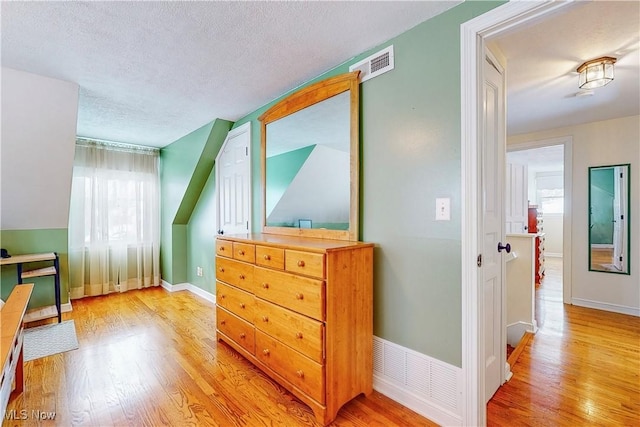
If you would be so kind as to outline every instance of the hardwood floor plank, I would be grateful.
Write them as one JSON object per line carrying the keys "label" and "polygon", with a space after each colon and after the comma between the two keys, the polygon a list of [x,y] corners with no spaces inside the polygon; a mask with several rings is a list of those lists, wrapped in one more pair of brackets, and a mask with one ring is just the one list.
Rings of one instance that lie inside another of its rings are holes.
{"label": "hardwood floor plank", "polygon": [[[75,300],[72,312],[62,314],[65,320],[74,319],[79,342],[79,349],[25,363],[25,392],[9,402],[8,411],[37,410],[56,412],[55,421],[21,420],[3,420],[3,426],[189,426],[319,426],[309,408],[224,343],[215,341],[215,305],[185,291],[169,293],[159,287],[143,290]],[[359,396],[341,410],[333,426],[428,426],[437,425],[374,391],[370,397]]]}
{"label": "hardwood floor plank", "polygon": [[536,318],[541,328],[525,347],[512,369],[513,378],[498,390],[487,406],[489,426],[575,426],[579,425],[640,426],[640,318],[611,312],[562,304],[562,275],[561,260],[548,259],[546,276],[536,294]]}

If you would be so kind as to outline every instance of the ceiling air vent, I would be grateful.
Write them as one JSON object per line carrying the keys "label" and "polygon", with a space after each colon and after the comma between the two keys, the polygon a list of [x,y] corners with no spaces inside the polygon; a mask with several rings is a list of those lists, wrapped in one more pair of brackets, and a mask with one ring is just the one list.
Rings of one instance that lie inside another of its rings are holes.
{"label": "ceiling air vent", "polygon": [[363,82],[393,69],[394,67],[394,59],[393,44],[379,52],[370,56],[367,58],[349,67],[349,71],[360,70],[360,82]]}

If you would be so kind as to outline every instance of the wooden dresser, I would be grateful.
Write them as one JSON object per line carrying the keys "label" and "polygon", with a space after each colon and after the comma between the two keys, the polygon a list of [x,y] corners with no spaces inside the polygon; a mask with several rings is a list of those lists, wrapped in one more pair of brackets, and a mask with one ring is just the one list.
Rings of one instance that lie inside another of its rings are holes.
{"label": "wooden dresser", "polygon": [[324,425],[330,423],[344,404],[361,393],[367,395],[372,392],[372,367],[373,323],[372,319],[373,245],[366,243],[264,234],[218,236],[216,243],[216,264],[217,338],[227,343],[295,395],[312,409],[317,420]]}

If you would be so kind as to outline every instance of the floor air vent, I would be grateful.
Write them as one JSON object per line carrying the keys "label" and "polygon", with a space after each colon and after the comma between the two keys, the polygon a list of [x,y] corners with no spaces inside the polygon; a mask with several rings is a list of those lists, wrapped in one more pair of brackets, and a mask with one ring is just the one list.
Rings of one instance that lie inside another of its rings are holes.
{"label": "floor air vent", "polygon": [[349,71],[360,70],[360,82],[363,82],[393,69],[394,67],[394,61],[393,44],[383,50],[370,56],[367,58],[349,67]]}

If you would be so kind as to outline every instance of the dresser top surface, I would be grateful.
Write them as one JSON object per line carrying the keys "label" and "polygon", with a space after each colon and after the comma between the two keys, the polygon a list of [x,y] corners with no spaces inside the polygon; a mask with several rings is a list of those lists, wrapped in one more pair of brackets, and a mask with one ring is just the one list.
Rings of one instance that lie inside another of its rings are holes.
{"label": "dresser top surface", "polygon": [[373,243],[360,242],[354,241],[346,241],[327,239],[312,238],[260,233],[250,233],[246,234],[241,234],[217,236],[218,239],[226,240],[244,243],[252,243],[272,246],[285,247],[290,249],[294,249],[326,251],[340,250],[369,247],[373,247]]}

